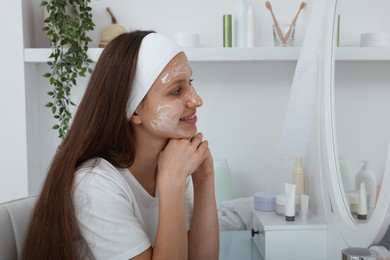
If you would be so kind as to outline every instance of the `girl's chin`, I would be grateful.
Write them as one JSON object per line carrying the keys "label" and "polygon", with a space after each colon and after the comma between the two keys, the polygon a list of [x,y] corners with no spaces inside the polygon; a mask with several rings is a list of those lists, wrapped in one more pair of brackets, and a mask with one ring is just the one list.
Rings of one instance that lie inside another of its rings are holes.
{"label": "girl's chin", "polygon": [[183,131],[177,133],[176,136],[172,137],[173,138],[180,139],[191,138],[196,135],[197,131],[196,127],[195,129],[191,130]]}

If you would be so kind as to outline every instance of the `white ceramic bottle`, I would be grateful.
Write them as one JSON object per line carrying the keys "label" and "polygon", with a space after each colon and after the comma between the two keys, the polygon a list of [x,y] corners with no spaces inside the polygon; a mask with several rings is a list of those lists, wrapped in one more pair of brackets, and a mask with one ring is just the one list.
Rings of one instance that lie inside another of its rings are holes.
{"label": "white ceramic bottle", "polygon": [[247,18],[248,6],[246,0],[238,0],[238,3],[236,7],[235,14],[233,17],[234,19],[234,47],[238,47],[242,48],[246,47],[246,43],[247,37],[246,33],[247,27]]}
{"label": "white ceramic bottle", "polygon": [[292,183],[296,185],[296,195],[299,196],[305,193],[304,186],[304,170],[303,166],[302,159],[301,157],[296,157],[295,160],[295,166],[293,172],[292,179]]}
{"label": "white ceramic bottle", "polygon": [[248,5],[247,12],[246,32],[246,47],[250,48],[254,47],[254,31],[255,33],[254,26],[254,14],[253,9],[251,5]]}
{"label": "white ceramic bottle", "polygon": [[376,177],[373,171],[371,171],[368,167],[368,161],[362,161],[363,165],[361,169],[357,174],[355,178],[355,186],[356,190],[360,190],[360,184],[365,181],[366,190],[367,194],[369,194],[368,208],[373,208],[375,207],[376,199],[376,194],[377,184]]}

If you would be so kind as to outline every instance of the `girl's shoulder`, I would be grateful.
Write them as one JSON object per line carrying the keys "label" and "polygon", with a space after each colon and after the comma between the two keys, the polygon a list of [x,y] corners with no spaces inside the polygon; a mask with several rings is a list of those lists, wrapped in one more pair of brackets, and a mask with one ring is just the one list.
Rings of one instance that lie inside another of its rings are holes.
{"label": "girl's shoulder", "polygon": [[75,177],[74,184],[75,190],[89,190],[93,189],[100,190],[110,190],[119,192],[127,194],[129,193],[129,189],[125,179],[121,173],[122,169],[117,168],[110,163],[106,160],[102,158],[93,158],[86,161],[78,167],[75,173]]}

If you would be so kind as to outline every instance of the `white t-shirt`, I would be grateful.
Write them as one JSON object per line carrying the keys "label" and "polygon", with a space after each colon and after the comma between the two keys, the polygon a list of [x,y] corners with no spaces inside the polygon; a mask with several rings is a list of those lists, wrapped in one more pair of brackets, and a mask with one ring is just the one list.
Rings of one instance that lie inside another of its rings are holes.
{"label": "white t-shirt", "polygon": [[[146,192],[129,170],[125,168],[116,168],[107,161],[101,158],[97,158],[86,161],[75,173],[74,200],[76,215],[82,234],[89,246],[93,255],[97,260],[102,259],[129,259],[141,253],[154,244],[158,223],[159,201],[157,189],[155,198]],[[193,190],[191,177],[188,177],[186,183],[186,190],[185,194],[187,213],[187,228],[189,231],[192,216],[193,202]]]}

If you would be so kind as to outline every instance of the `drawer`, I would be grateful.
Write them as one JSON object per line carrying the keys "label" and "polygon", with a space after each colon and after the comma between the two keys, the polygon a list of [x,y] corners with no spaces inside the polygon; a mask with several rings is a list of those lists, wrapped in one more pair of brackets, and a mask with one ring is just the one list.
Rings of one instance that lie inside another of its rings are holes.
{"label": "drawer", "polygon": [[255,245],[260,254],[263,259],[265,258],[265,236],[264,227],[263,225],[253,212],[252,211],[251,218],[251,225],[252,241]]}
{"label": "drawer", "polygon": [[309,260],[315,259],[318,260],[326,260],[327,236],[327,227],[325,223],[315,215],[311,214],[308,220],[303,220],[298,216],[294,222],[288,222],[282,217],[276,215],[275,212],[265,212],[252,210],[251,217],[251,225],[252,241],[262,258],[268,260],[292,259]]}

